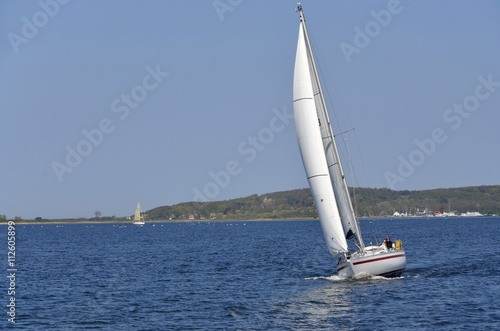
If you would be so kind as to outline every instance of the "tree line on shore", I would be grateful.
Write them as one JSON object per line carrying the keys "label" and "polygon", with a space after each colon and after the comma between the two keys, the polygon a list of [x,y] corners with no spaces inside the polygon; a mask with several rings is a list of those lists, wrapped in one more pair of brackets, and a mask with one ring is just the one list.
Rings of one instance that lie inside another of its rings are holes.
{"label": "tree line on shore", "polygon": [[[357,217],[378,217],[391,216],[396,212],[403,213],[407,215],[417,215],[419,211],[424,210],[431,214],[435,212],[453,212],[458,215],[470,211],[476,211],[485,215],[500,215],[500,185],[493,186],[476,186],[456,188],[409,191],[397,191],[385,188],[350,188],[351,197]],[[259,195],[255,194],[245,197],[221,201],[199,202],[187,202],[171,205],[156,207],[144,213],[146,220],[170,220],[229,219],[233,220],[270,219],[304,219],[317,218],[317,213],[314,202],[309,189],[305,188]],[[121,217],[107,217],[96,213],[95,218],[85,218],[71,219],[62,221],[98,221],[103,222],[128,221],[132,215]],[[0,215],[0,223],[9,220],[6,215]],[[17,221],[24,221],[20,216],[16,216],[11,219]],[[49,221],[38,216],[34,221]]]}
{"label": "tree line on shore", "polygon": [[[409,215],[416,215],[419,210],[426,210],[430,213],[437,212],[454,212],[458,215],[470,211],[477,211],[486,215],[500,214],[500,185],[496,186],[482,186],[414,191],[396,191],[385,188],[351,188],[350,191],[356,214],[362,217],[391,216],[396,212],[403,212]],[[204,202],[187,202],[169,206],[163,206],[152,209],[147,212],[147,218],[153,220],[186,219],[288,219],[313,218],[317,217],[316,209],[309,189],[298,189],[260,195],[256,194],[246,197],[222,201]]]}

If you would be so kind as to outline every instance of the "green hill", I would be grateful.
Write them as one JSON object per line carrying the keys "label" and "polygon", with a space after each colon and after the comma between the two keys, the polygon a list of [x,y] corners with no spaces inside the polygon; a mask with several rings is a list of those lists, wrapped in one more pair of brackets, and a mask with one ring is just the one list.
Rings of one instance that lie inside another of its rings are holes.
{"label": "green hill", "polygon": [[[354,188],[355,195],[350,193],[358,216],[383,216],[392,215],[395,211],[406,212],[413,215],[419,210],[426,210],[430,213],[437,211],[445,212],[452,211],[458,214],[469,211],[477,211],[483,214],[500,214],[500,185],[495,186],[482,186],[414,191],[396,191],[388,189]],[[187,219],[191,217],[195,219],[286,219],[313,218],[318,216],[309,189],[296,189],[296,190],[277,192],[222,201],[206,202],[187,202],[169,206],[161,206],[148,211],[147,218],[151,220],[180,219]]]}

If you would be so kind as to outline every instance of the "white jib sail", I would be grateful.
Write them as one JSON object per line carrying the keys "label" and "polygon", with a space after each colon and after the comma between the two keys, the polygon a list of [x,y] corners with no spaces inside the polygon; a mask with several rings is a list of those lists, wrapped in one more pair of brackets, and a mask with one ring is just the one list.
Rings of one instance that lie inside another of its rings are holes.
{"label": "white jib sail", "polygon": [[298,143],[309,184],[329,251],[333,254],[348,251],[347,243],[342,226],[333,190],[322,141],[314,99],[310,70],[308,62],[302,22],[301,21],[299,32],[295,64],[293,93],[295,124]]}

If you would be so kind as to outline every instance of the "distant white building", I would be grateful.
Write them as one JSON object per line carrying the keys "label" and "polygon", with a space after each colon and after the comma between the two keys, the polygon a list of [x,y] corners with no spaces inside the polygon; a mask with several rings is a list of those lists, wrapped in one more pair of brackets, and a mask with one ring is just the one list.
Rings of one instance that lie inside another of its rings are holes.
{"label": "distant white building", "polygon": [[461,216],[466,217],[471,217],[482,216],[484,215],[480,213],[476,211],[477,212],[471,212],[467,211],[466,213],[462,213]]}

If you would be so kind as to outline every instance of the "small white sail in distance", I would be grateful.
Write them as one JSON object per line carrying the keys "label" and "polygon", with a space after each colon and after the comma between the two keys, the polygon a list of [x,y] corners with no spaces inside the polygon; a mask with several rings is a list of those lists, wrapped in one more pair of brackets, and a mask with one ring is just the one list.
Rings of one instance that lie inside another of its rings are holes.
{"label": "small white sail in distance", "polygon": [[141,209],[139,201],[138,203],[135,212],[133,221],[135,222],[132,224],[140,225],[145,224],[144,221],[144,219],[141,214]]}

